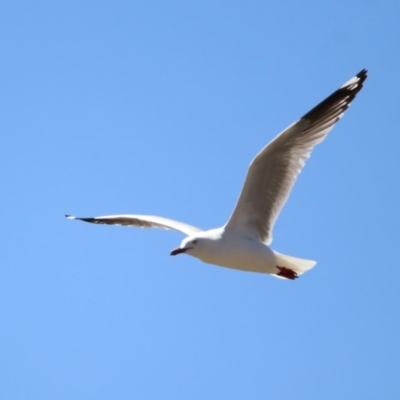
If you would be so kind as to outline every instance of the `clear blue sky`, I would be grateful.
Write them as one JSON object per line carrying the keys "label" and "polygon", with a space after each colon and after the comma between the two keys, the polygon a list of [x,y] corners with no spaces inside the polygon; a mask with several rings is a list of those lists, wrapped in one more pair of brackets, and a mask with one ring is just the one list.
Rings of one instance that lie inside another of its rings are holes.
{"label": "clear blue sky", "polygon": [[[0,398],[17,400],[124,399],[325,399],[395,400],[400,398],[399,254],[400,96],[400,7],[397,1],[152,1],[15,1],[4,1],[0,7],[1,170],[0,289]],[[237,200],[250,160],[269,140],[364,67],[370,71],[366,86],[324,143],[315,149],[275,227],[273,247],[281,252],[319,261],[315,268],[294,282],[206,265],[188,256],[170,257],[168,252],[179,244],[183,236],[175,232],[90,225],[66,220],[63,213],[87,216],[117,213],[153,214],[178,219],[205,229],[223,225]]]}

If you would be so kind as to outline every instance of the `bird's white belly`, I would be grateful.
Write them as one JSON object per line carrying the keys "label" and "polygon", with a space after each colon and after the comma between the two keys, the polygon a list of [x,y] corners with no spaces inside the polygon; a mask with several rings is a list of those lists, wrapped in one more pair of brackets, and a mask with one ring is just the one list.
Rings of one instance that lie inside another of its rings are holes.
{"label": "bird's white belly", "polygon": [[229,243],[221,240],[220,245],[214,251],[210,251],[205,254],[195,255],[204,262],[238,270],[266,273],[271,273],[275,274],[277,271],[276,265],[277,265],[276,257],[272,250],[263,243],[252,240],[238,240],[232,242],[232,237]]}

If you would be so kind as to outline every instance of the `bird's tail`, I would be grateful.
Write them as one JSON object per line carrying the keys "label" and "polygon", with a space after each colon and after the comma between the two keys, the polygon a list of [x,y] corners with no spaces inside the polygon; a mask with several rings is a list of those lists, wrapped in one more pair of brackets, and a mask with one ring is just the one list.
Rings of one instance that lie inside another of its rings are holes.
{"label": "bird's tail", "polygon": [[[277,261],[277,265],[293,271],[298,275],[300,275],[307,271],[311,269],[316,265],[316,261],[309,260],[303,259],[281,254],[275,251],[274,251]],[[275,275],[279,278],[281,276]]]}

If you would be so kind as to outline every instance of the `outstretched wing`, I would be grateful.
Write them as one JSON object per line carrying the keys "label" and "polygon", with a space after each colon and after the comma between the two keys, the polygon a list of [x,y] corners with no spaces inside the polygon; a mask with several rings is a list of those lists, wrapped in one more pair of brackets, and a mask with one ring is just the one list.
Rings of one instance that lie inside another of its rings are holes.
{"label": "outstretched wing", "polygon": [[367,76],[367,70],[364,69],[305,115],[282,132],[265,147],[261,151],[251,162],[245,182],[237,204],[225,227],[238,231],[246,236],[260,240],[268,244],[272,241],[272,228],[280,212],[288,197],[297,177],[310,155],[313,148],[325,138],[361,89]]}
{"label": "outstretched wing", "polygon": [[74,219],[97,224],[119,225],[136,227],[147,228],[159,228],[169,230],[174,230],[179,231],[189,236],[202,231],[201,229],[181,222],[157,216],[141,215],[114,215],[94,217],[84,218],[80,218],[69,215],[65,215],[69,219]]}

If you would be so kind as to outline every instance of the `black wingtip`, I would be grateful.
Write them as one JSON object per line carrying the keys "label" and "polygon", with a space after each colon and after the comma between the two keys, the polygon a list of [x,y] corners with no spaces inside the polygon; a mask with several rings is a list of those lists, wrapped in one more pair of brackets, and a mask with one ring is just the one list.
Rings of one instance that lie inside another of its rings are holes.
{"label": "black wingtip", "polygon": [[360,82],[361,86],[366,79],[367,79],[368,75],[368,70],[364,68],[365,69],[363,69],[356,75],[360,80],[359,84]]}
{"label": "black wingtip", "polygon": [[72,215],[65,214],[65,217],[68,219],[74,220],[78,220],[91,223],[102,223],[95,219],[91,217],[89,218],[84,218],[76,217]]}
{"label": "black wingtip", "polygon": [[359,73],[355,75],[329,96],[306,114],[301,119],[307,119],[311,121],[317,121],[332,110],[336,104],[342,103],[336,110],[339,118],[349,106],[350,104],[363,87],[363,83],[367,78],[368,69],[362,69]]}
{"label": "black wingtip", "polygon": [[362,78],[360,77],[367,76],[368,72],[368,70],[364,68],[364,69],[361,70],[357,75],[357,77]]}
{"label": "black wingtip", "polygon": [[367,69],[362,69],[362,70],[342,85],[337,92],[344,91],[350,92],[352,94],[357,94],[362,88],[364,83],[368,76],[368,72]]}

